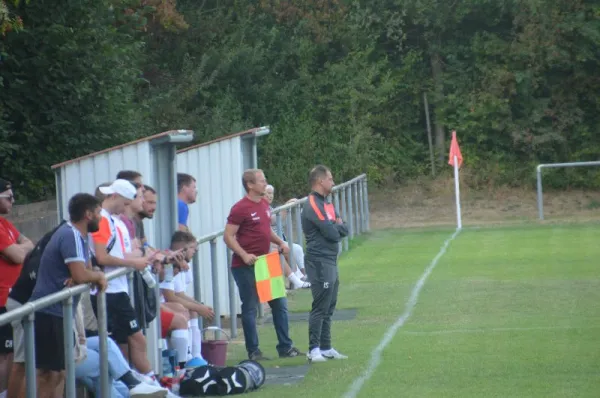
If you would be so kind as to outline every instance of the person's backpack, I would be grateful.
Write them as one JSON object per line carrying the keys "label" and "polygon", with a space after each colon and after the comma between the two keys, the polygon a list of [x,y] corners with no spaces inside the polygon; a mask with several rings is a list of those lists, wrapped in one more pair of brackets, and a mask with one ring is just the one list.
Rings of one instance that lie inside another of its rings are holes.
{"label": "person's backpack", "polygon": [[148,328],[149,323],[155,319],[158,309],[156,294],[153,288],[150,288],[144,280],[140,272],[135,271],[133,274],[133,284],[135,308],[136,316],[140,324],[144,329]]}
{"label": "person's backpack", "polygon": [[50,232],[48,232],[39,240],[30,253],[28,253],[23,262],[22,269],[19,277],[9,293],[9,297],[22,304],[26,303],[30,298],[34,289],[42,255],[44,250],[54,234],[54,233],[68,221],[64,220]]}

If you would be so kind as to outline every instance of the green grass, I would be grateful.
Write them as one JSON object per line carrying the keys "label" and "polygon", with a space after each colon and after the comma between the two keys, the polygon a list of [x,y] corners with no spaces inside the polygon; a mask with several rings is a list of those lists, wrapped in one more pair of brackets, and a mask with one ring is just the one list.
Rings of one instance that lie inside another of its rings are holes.
{"label": "green grass", "polygon": [[[600,227],[593,225],[553,225],[538,227],[511,227],[465,230],[453,241],[422,289],[412,315],[383,352],[382,361],[370,380],[362,387],[360,397],[474,397],[491,396],[513,397],[598,396],[600,389],[600,242]],[[356,320],[334,323],[332,334],[336,348],[350,356],[349,360],[312,365],[305,380],[293,386],[266,386],[255,393],[256,397],[294,397],[299,395],[340,397],[366,368],[372,352],[388,329],[403,312],[413,286],[453,230],[428,229],[417,231],[387,231],[374,233],[345,254],[340,264],[341,286],[338,308],[359,308]],[[275,356],[276,338],[271,324],[259,328],[261,347],[266,355]],[[301,290],[290,297],[290,311],[307,311],[310,305],[310,292]],[[305,351],[307,344],[307,324],[291,323],[291,335],[297,346]],[[229,359],[233,362],[245,358],[243,345],[230,345]],[[304,364],[305,358],[264,362],[266,367]]]}

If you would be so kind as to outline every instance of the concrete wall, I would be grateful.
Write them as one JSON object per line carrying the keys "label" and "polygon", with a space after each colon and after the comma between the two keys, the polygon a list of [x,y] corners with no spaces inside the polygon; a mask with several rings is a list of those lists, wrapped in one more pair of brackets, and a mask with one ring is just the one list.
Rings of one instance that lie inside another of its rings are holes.
{"label": "concrete wall", "polygon": [[14,206],[10,215],[6,217],[13,223],[20,232],[36,243],[43,235],[51,230],[58,224],[57,206],[56,199],[47,201]]}

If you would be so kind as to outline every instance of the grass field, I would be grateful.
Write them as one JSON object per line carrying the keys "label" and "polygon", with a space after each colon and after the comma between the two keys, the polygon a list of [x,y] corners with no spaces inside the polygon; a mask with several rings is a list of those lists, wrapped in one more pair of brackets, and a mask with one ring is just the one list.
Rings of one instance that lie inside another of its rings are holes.
{"label": "grass field", "polygon": [[[465,229],[452,242],[425,283],[410,317],[383,352],[381,362],[360,392],[359,397],[598,397],[600,391],[600,225],[527,226],[515,228]],[[343,256],[340,263],[341,287],[338,308],[358,308],[356,320],[333,323],[333,335],[335,348],[351,357],[347,360],[312,365],[305,379],[294,386],[267,386],[253,394],[257,397],[293,397],[297,396],[340,397],[346,393],[353,381],[366,370],[373,351],[389,328],[404,313],[411,290],[454,230],[429,229],[416,231],[378,231],[354,243],[354,248]],[[271,324],[259,328],[261,347],[266,355],[275,356],[275,334]],[[307,311],[310,305],[310,291],[299,291],[290,298],[290,311]],[[307,324],[291,323],[291,333],[296,345],[304,351],[307,347]],[[232,344],[228,354],[231,362],[245,358],[244,344]],[[263,362],[266,367],[305,364],[305,358]]]}

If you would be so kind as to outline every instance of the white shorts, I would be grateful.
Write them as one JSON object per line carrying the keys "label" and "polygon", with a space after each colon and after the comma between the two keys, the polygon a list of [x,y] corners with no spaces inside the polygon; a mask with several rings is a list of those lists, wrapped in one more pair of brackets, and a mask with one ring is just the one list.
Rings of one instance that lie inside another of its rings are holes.
{"label": "white shorts", "polygon": [[[13,330],[13,363],[25,363],[25,344],[24,329],[22,325],[21,320],[10,322]],[[6,304],[7,311],[12,311],[22,306],[23,305],[9,297],[8,298]]]}

